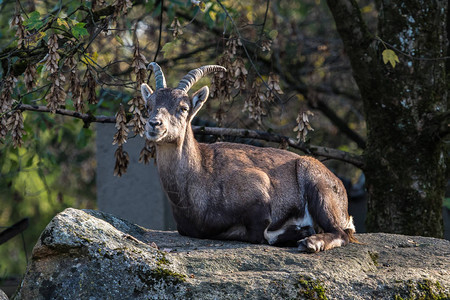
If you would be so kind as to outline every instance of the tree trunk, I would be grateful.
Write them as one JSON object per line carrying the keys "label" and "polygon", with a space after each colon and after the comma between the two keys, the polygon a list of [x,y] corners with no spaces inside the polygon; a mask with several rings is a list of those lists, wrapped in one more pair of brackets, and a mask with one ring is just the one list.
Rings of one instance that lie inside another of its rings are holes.
{"label": "tree trunk", "polygon": [[[448,94],[444,56],[447,54],[447,17],[448,1],[428,0],[394,1],[390,0],[378,1],[378,38],[368,31],[355,0],[328,0],[328,4],[333,14],[346,51],[349,56],[356,81],[359,86],[364,105],[367,128],[367,146],[365,150],[365,171],[369,196],[367,225],[368,231],[378,231],[416,235],[443,237],[442,205],[446,182],[446,159],[443,139],[448,130],[447,124],[448,116],[447,110]],[[394,50],[401,61],[394,67],[383,63],[382,53],[386,48]]]}

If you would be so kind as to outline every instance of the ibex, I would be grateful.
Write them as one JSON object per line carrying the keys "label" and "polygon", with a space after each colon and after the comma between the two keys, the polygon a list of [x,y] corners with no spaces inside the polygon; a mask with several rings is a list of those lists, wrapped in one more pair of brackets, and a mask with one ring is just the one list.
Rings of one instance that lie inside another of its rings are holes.
{"label": "ibex", "polygon": [[180,82],[176,88],[167,88],[164,75],[159,65],[151,62],[156,80],[156,89],[154,93],[147,84],[142,84],[141,91],[150,115],[146,124],[146,138],[155,144],[156,151],[156,161],[162,185],[170,201],[179,234],[193,237],[224,240],[236,240],[254,243],[267,243],[271,245],[287,245],[296,243],[300,251],[316,252],[346,245],[350,242],[356,242],[353,236],[355,230],[352,217],[348,215],[346,191],[341,181],[320,162],[314,158],[298,155],[285,150],[222,142],[211,144],[204,144],[196,142],[191,126],[191,121],[208,98],[209,90],[206,85],[189,97],[187,92],[199,79],[209,73],[226,71],[225,67],[214,65],[203,66],[190,71]]}

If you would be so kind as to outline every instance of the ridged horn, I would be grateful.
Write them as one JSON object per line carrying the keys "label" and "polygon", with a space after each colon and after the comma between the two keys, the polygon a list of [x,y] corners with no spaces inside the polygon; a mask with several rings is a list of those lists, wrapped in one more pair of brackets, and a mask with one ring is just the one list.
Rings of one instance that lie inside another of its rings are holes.
{"label": "ridged horn", "polygon": [[166,81],[162,70],[160,66],[155,62],[151,62],[148,66],[149,69],[150,65],[153,69],[154,74],[156,83],[156,87],[155,89],[157,90],[161,88],[166,88]]}
{"label": "ridged horn", "polygon": [[182,90],[187,93],[194,84],[204,76],[210,73],[215,72],[222,71],[226,72],[226,68],[223,67],[218,65],[207,65],[192,70],[188,72],[188,74],[183,77],[180,81],[176,89]]}

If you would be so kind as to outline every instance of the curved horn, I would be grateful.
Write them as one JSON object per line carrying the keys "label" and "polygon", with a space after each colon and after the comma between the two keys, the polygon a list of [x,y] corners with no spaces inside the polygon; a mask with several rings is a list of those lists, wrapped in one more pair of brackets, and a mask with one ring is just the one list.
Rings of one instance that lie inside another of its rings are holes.
{"label": "curved horn", "polygon": [[156,83],[156,87],[155,90],[157,90],[161,88],[166,88],[166,83],[165,78],[160,66],[155,62],[151,62],[148,66],[149,69],[150,65],[153,69],[154,74]]}
{"label": "curved horn", "polygon": [[226,72],[226,68],[223,67],[218,65],[206,65],[192,70],[186,75],[181,79],[176,89],[182,90],[187,93],[192,86],[199,80],[204,76],[210,73],[215,72],[222,71]]}

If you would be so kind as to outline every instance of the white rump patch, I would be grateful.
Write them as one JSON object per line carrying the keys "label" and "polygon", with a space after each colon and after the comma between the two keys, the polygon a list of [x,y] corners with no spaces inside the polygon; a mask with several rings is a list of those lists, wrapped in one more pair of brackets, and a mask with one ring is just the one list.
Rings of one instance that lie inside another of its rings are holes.
{"label": "white rump patch", "polygon": [[356,232],[355,225],[354,227],[353,217],[351,216],[349,216],[349,218],[343,228],[345,230],[349,229],[353,231],[354,232]]}
{"label": "white rump patch", "polygon": [[301,218],[292,218],[286,221],[280,229],[272,231],[268,231],[267,227],[264,232],[264,236],[267,241],[270,245],[272,245],[276,243],[278,239],[278,236],[282,235],[286,230],[287,227],[294,225],[296,225],[299,230],[303,227],[309,227],[307,226],[313,227],[313,221],[308,209],[308,205],[306,202],[304,216]]}

